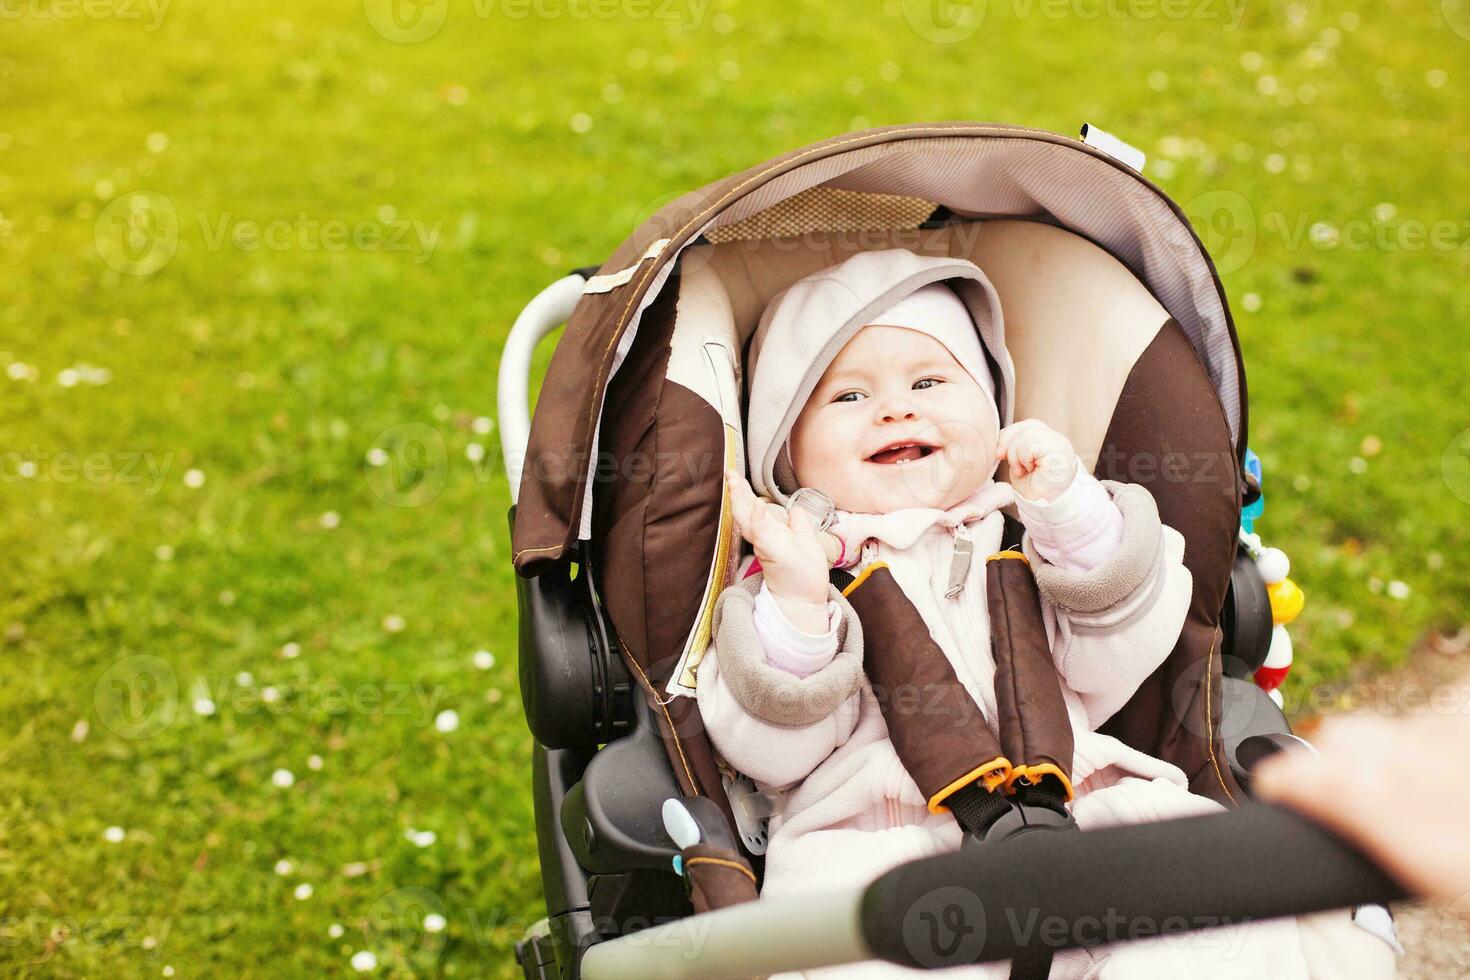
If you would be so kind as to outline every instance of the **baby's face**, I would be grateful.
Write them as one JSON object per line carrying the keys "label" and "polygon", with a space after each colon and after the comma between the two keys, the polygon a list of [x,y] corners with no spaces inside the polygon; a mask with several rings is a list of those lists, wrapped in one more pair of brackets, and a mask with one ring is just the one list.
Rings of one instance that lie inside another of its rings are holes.
{"label": "baby's face", "polygon": [[870,325],[859,330],[829,366],[795,422],[791,437],[791,454],[799,484],[825,492],[839,509],[865,513],[882,513],[908,507],[949,507],[971,496],[993,472],[997,432],[989,396],[959,364],[944,345],[926,334],[896,326]]}

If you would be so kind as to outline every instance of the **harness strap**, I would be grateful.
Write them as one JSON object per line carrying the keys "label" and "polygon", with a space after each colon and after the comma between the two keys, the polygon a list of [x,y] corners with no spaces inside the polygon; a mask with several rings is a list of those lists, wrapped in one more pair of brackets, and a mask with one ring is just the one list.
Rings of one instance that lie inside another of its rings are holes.
{"label": "harness strap", "polygon": [[830,579],[856,611],[864,634],[864,664],[897,754],[934,813],[950,812],[949,800],[957,791],[972,784],[1013,795],[1023,788],[1047,787],[1048,797],[1059,794],[1064,802],[1074,798],[1070,775],[1074,749],[1072,729],[1042,616],[1039,591],[1025,556],[1011,549],[986,558],[986,599],[989,616],[998,717],[993,731],[885,562],[874,561],[857,575],[833,568]]}
{"label": "harness strap", "polygon": [[832,577],[857,614],[864,636],[864,669],[884,717],[895,751],[935,814],[950,811],[944,800],[966,785],[979,783],[989,788],[1003,787],[1013,768],[998,739],[930,632],[918,611],[899,586],[885,562],[874,562],[865,567],[857,579],[839,570]]}
{"label": "harness strap", "polygon": [[1070,774],[1074,751],[1073,732],[1042,616],[1039,591],[1026,558],[1018,551],[1003,551],[986,558],[986,598],[990,620],[991,643],[995,662],[995,688],[998,714],[997,725],[1004,754],[1015,763],[1007,780],[1007,790],[1014,792],[1019,783],[1032,786],[1046,781],[1061,785],[1067,801],[1073,798]]}
{"label": "harness strap", "polygon": [[983,837],[993,824],[1011,810],[1011,801],[1002,793],[973,783],[956,791],[945,800],[967,834]]}

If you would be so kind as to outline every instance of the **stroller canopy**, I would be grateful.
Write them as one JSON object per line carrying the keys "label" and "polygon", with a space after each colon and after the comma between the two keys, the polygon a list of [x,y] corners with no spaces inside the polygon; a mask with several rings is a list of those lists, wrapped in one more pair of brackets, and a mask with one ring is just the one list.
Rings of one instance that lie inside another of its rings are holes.
{"label": "stroller canopy", "polygon": [[514,565],[522,574],[533,575],[566,559],[575,541],[589,531],[590,475],[596,459],[598,419],[608,383],[632,345],[645,309],[656,299],[684,249],[703,240],[719,240],[720,229],[734,226],[785,234],[780,205],[814,187],[854,193],[848,201],[871,201],[836,217],[835,231],[874,226],[862,218],[880,217],[895,197],[946,209],[958,217],[1022,217],[1052,222],[1095,242],[1125,264],[1181,326],[1213,382],[1236,448],[1244,448],[1247,422],[1244,373],[1225,296],[1211,260],[1180,208],[1141,174],[1091,145],[1049,132],[993,123],[942,122],[878,128],[839,136],[798,149],[685,194],[664,206],[622,243],[590,282],[558,345],[541,391],[523,473],[514,541]]}
{"label": "stroller canopy", "polygon": [[[1222,759],[1220,620],[1236,550],[1246,429],[1245,381],[1235,331],[1214,266],[1179,207],[1134,169],[1086,143],[1051,133],[1002,125],[952,122],[875,129],[818,142],[677,198],[642,225],[586,283],[543,382],[523,464],[513,532],[514,566],[527,577],[585,562],[623,658],[655,712],[682,790],[724,800],[721,777],[692,696],[715,605],[739,551],[723,489],[722,470],[743,461],[742,348],[765,302],[782,287],[859,249],[902,247],[969,258],[985,270],[1000,295],[1017,376],[1017,417],[1039,416],[1069,435],[1085,459],[1096,453],[1098,476],[1148,485],[1165,522],[1183,534],[1194,590],[1189,618],[1172,655],[1102,730],[1183,769],[1195,791],[1229,804],[1241,791]],[[1184,473],[1166,473],[1174,456],[1183,457]]]}

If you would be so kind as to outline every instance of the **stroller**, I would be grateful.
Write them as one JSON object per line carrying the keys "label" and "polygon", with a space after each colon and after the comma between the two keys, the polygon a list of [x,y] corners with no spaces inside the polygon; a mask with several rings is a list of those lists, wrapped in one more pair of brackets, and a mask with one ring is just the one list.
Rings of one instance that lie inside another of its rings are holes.
{"label": "stroller", "polygon": [[[877,958],[917,968],[1018,958],[1041,939],[1006,928],[1005,911],[1026,908],[1070,922],[1114,909],[1130,922],[1203,922],[1297,914],[1398,897],[1398,887],[1343,842],[1286,812],[1249,803],[1250,771],[1259,760],[1295,740],[1273,689],[1287,666],[1280,562],[1248,531],[1260,507],[1260,465],[1248,451],[1246,383],[1234,325],[1213,263],[1181,209],[1141,174],[1143,154],[1092,126],[1078,139],[1011,125],[947,122],[866,129],[801,148],[677,198],[644,222],[602,266],[575,270],[527,304],[507,340],[499,375],[500,432],[514,505],[510,513],[519,600],[521,693],[534,742],[532,779],[546,913],[515,948],[526,978],[739,977]],[[1194,791],[1224,804],[1226,814],[1068,835],[1021,835],[1000,845],[912,862],[888,872],[865,888],[804,901],[751,900],[742,876],[760,877],[772,800],[718,757],[702,730],[694,690],[716,600],[741,557],[721,474],[743,466],[742,351],[767,301],[784,287],[859,250],[897,248],[970,259],[986,272],[1000,296],[1017,380],[1016,418],[1037,417],[1068,436],[1100,478],[1139,483],[1153,492],[1162,520],[1183,534],[1195,593],[1175,650],[1101,731],[1180,767]],[[531,421],[527,410],[530,364],[537,341],[565,322]],[[1063,944],[1084,945],[1139,936],[1070,930]],[[916,942],[915,924],[929,917],[954,941]]]}

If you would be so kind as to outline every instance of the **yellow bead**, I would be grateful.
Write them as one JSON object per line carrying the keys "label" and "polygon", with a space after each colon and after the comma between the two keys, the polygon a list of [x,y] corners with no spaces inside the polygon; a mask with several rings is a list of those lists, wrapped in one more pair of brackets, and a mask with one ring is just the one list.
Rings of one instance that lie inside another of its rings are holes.
{"label": "yellow bead", "polygon": [[1285,625],[1295,620],[1304,607],[1305,597],[1303,592],[1292,579],[1286,578],[1267,587],[1273,618],[1274,625]]}

